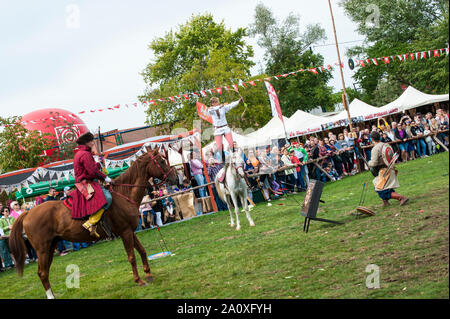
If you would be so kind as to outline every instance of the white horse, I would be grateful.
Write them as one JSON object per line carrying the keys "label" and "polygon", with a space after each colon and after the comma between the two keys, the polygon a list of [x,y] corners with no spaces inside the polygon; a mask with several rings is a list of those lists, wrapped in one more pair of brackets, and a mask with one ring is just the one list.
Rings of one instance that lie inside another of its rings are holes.
{"label": "white horse", "polygon": [[[215,179],[215,184],[218,195],[223,201],[227,203],[231,221],[231,227],[235,226],[231,207],[231,201],[234,207],[236,218],[236,230],[240,230],[238,198],[240,199],[250,225],[251,226],[256,226],[250,215],[247,201],[248,191],[248,187],[244,179],[244,161],[240,153],[234,152],[226,159],[224,167],[220,170]],[[219,178],[225,169],[225,177],[223,182],[219,182]]]}

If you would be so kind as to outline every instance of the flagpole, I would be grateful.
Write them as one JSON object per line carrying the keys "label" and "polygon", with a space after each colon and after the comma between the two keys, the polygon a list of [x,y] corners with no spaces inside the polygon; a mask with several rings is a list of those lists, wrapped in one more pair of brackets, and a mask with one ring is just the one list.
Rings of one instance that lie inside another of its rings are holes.
{"label": "flagpole", "polygon": [[335,41],[336,48],[337,52],[339,67],[341,78],[343,89],[344,94],[343,95],[343,101],[344,107],[347,113],[350,129],[350,133],[354,132],[353,131],[353,130],[350,113],[349,110],[347,103],[347,97],[344,79],[341,60],[340,55],[338,44],[337,36],[335,26],[334,18],[330,0],[328,0],[330,11],[332,22]]}

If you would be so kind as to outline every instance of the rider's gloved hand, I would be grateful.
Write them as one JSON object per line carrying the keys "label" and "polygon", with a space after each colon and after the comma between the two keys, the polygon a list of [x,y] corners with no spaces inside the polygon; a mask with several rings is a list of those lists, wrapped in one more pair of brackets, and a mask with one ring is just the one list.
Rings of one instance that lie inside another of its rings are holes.
{"label": "rider's gloved hand", "polygon": [[105,183],[110,184],[108,183],[112,183],[110,182],[112,181],[111,178],[107,176],[105,179]]}

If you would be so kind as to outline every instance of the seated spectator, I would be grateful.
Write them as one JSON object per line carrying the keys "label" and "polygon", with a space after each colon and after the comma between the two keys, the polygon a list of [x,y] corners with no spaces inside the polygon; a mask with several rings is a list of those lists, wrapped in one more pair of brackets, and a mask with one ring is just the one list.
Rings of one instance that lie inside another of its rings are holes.
{"label": "seated spectator", "polygon": [[47,196],[44,201],[45,202],[52,200],[57,200],[56,195],[57,195],[56,192],[55,188],[51,187],[49,188],[49,192]]}
{"label": "seated spectator", "polygon": [[342,177],[339,176],[337,172],[333,166],[331,162],[329,162],[327,166],[326,165],[325,170],[329,176],[331,176],[333,180],[340,180]]}
{"label": "seated spectator", "polygon": [[[170,222],[175,221],[175,215],[174,213],[175,203],[172,197],[168,197],[161,200],[162,202],[163,210],[167,211],[168,215],[167,220]],[[167,189],[164,189],[162,195],[165,196],[169,195],[169,193]]]}

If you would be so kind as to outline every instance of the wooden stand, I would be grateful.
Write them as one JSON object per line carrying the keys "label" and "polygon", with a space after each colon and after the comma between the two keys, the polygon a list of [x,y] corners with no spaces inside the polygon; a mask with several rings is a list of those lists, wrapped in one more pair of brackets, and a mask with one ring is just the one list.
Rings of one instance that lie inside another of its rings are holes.
{"label": "wooden stand", "polygon": [[305,217],[303,231],[308,232],[310,223],[311,220],[315,220],[325,222],[337,224],[342,224],[342,222],[339,222],[321,218],[317,218],[316,216],[318,208],[319,202],[326,203],[320,199],[324,184],[325,183],[315,180],[310,180],[303,204],[301,210],[301,215]]}

